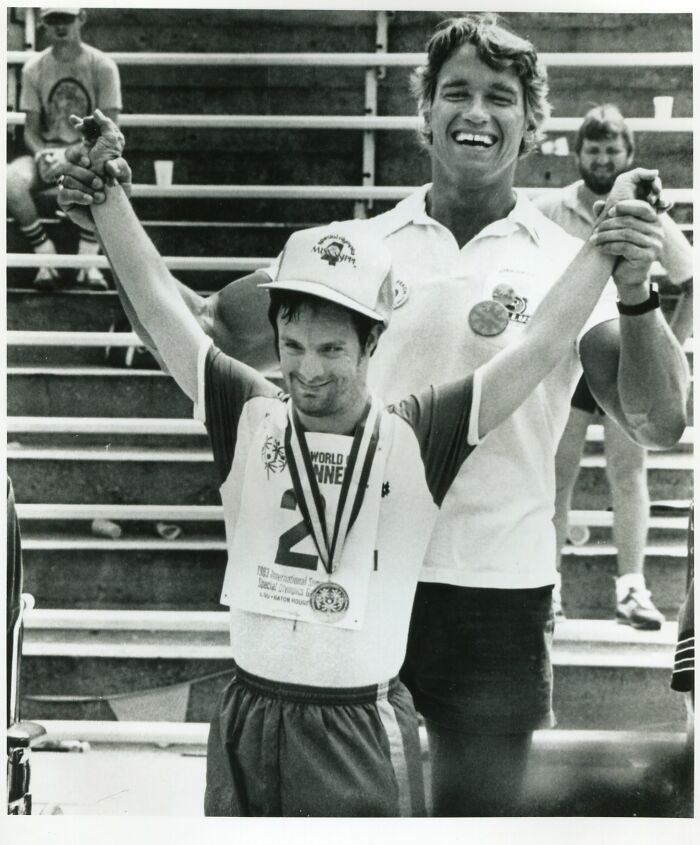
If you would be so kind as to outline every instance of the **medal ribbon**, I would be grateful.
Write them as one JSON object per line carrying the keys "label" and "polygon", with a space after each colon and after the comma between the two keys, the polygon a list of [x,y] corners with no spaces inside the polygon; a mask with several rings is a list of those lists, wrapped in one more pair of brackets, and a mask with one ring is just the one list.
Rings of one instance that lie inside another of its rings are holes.
{"label": "medal ribbon", "polygon": [[307,445],[305,434],[290,402],[288,408],[288,422],[285,433],[285,448],[291,477],[299,508],[327,573],[331,574],[334,570],[334,563],[341,558],[346,538],[360,510],[378,443],[381,414],[380,402],[372,398],[357,425],[354,434],[339,497],[333,532],[329,541],[323,501]]}

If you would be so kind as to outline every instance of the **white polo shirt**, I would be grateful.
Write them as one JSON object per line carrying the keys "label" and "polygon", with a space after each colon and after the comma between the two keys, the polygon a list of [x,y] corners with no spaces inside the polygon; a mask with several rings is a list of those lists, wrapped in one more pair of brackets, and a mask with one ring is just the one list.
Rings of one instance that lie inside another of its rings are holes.
{"label": "white polo shirt", "polygon": [[[511,214],[485,228],[460,250],[452,233],[425,213],[425,197],[430,185],[425,185],[386,213],[358,223],[382,237],[392,254],[397,282],[397,297],[390,327],[382,337],[368,369],[371,389],[388,402],[473,371],[518,337],[544,295],[582,245],[537,211],[527,197],[519,194]],[[485,588],[531,588],[552,584],[555,576],[555,540],[552,522],[555,490],[554,455],[568,416],[571,394],[582,372],[577,352],[573,344],[570,353],[506,422],[490,433],[470,457],[468,470],[459,472],[442,505],[419,580]],[[517,298],[507,329],[495,337],[481,337],[469,327],[469,311],[480,301],[491,300],[494,288],[503,283],[513,288]],[[614,286],[610,283],[581,335],[597,323],[617,318]]]}
{"label": "white polo shirt", "polygon": [[[430,186],[424,186],[389,212],[362,223],[382,235],[393,256],[399,291],[398,306],[370,364],[370,385],[386,402],[474,370],[518,337],[551,284],[559,277],[582,244],[540,214],[522,194],[507,217],[488,226],[460,250],[451,232],[425,213],[425,196]],[[555,490],[554,455],[568,416],[571,394],[582,372],[577,352],[572,344],[570,353],[509,420],[488,435],[469,460],[469,472],[460,471],[443,503],[421,574],[421,580],[484,588],[531,588],[553,583],[555,572],[555,540],[552,522]],[[475,303],[491,299],[495,286],[505,283],[514,289],[523,313],[513,313],[506,331],[494,337],[479,337],[469,326],[468,315]],[[595,324],[617,317],[614,285],[609,285],[582,334]]]}

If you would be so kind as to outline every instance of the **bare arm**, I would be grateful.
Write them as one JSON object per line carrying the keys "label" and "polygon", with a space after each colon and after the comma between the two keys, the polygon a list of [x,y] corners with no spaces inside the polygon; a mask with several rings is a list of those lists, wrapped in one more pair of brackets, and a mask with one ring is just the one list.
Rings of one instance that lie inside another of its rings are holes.
{"label": "bare arm", "polygon": [[24,131],[24,144],[33,157],[39,152],[47,147],[41,136],[40,131],[40,113],[36,111],[26,112]]}
{"label": "bare arm", "polygon": [[[218,347],[231,356],[263,372],[274,368],[277,362],[274,350],[274,336],[266,316],[267,302],[267,293],[258,287],[259,283],[269,281],[269,277],[261,270],[230,283],[221,290],[204,298],[173,277],[178,293],[204,332],[211,337]],[[118,294],[127,317],[142,342],[166,370],[165,363],[156,348],[156,344],[137,313],[120,279],[115,267],[111,265]]]}
{"label": "bare arm", "polygon": [[[228,285],[223,289],[205,298],[177,280],[175,282],[178,292],[201,327],[224,352],[260,370],[268,370],[276,366],[277,361],[273,345],[273,333],[266,317],[268,301],[267,294],[257,286],[261,282],[270,281],[265,271],[257,271]],[[66,155],[68,166],[63,187],[59,193],[59,206],[76,223],[86,228],[95,228],[89,209],[105,202],[104,180],[91,169],[87,145],[80,143],[68,149]],[[163,362],[156,350],[156,345],[133,306],[115,267],[111,266],[117,291],[126,314],[135,332],[163,366]],[[131,185],[131,168],[121,156],[124,140],[117,133],[113,139],[113,148],[104,166],[105,174],[117,180],[129,194]]]}
{"label": "bare arm", "polygon": [[93,206],[92,211],[98,233],[108,256],[140,321],[154,342],[156,350],[183,391],[194,401],[197,391],[197,361],[198,351],[205,334],[178,293],[176,282],[138,220],[128,199],[120,185],[107,185],[105,189],[106,199],[103,204]]}
{"label": "bare arm", "polygon": [[683,284],[672,315],[669,324],[671,330],[678,341],[682,345],[693,334],[693,299],[692,278]]}
{"label": "bare arm", "polygon": [[634,199],[636,186],[644,174],[646,180],[655,173],[638,169],[618,178],[609,198],[606,211],[614,206],[627,212],[622,229],[608,218],[602,218],[597,227],[600,234],[594,234],[584,245],[542,301],[519,342],[504,349],[482,368],[482,393],[479,418],[479,436],[483,435],[503,421],[524,401],[543,379],[570,351],[606,284],[616,260],[614,255],[606,254],[596,243],[597,237],[609,238],[608,232],[612,229],[616,243],[626,243],[640,261],[644,258],[648,268],[660,249],[661,239],[655,213],[646,202]]}
{"label": "bare arm", "polygon": [[514,412],[548,374],[570,351],[608,280],[615,261],[587,241],[543,300],[524,331],[522,340],[503,349],[482,368],[481,401],[479,407],[479,438],[496,427]]}
{"label": "bare arm", "polygon": [[674,335],[681,345],[692,334],[693,328],[693,252],[692,247],[676,222],[668,215],[663,215],[662,220],[665,237],[664,247],[660,259],[670,281],[681,288],[673,313],[669,321],[669,325]]}
{"label": "bare arm", "polygon": [[[658,308],[641,315],[620,315],[619,320],[595,326],[583,338],[580,345],[581,360],[591,391],[601,406],[626,432],[635,441],[648,448],[670,448],[680,437],[686,425],[686,403],[689,380],[688,366],[681,346]],[[649,294],[648,284],[638,285],[634,277],[642,271],[627,260],[617,265],[615,276],[620,302],[634,304],[645,300]],[[683,267],[684,259],[676,239],[675,247],[670,250],[676,269]],[[662,219],[663,232],[667,237],[670,227],[668,221]],[[682,333],[682,326],[677,325],[675,330]],[[667,245],[663,253],[670,254]]]}

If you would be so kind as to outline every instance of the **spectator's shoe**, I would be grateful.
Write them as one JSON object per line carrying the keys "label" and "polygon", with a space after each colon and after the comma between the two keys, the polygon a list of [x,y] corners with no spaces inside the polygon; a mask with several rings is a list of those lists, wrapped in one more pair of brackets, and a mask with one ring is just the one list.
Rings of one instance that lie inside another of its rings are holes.
{"label": "spectator's shoe", "polygon": [[651,593],[647,590],[630,589],[624,599],[618,602],[616,612],[617,623],[630,625],[636,629],[647,630],[659,630],[665,619],[664,615],[656,608],[651,600]]}
{"label": "spectator's shoe", "polygon": [[61,278],[59,271],[53,268],[47,267],[41,267],[36,274],[33,285],[37,290],[46,291],[54,291],[60,286]]}
{"label": "spectator's shoe", "polygon": [[81,288],[98,291],[105,291],[109,288],[107,281],[99,268],[94,267],[80,269],[76,277],[76,285]]}
{"label": "spectator's shoe", "polygon": [[555,584],[552,591],[552,609],[555,621],[556,622],[566,621],[566,617],[562,607],[561,590],[560,586]]}

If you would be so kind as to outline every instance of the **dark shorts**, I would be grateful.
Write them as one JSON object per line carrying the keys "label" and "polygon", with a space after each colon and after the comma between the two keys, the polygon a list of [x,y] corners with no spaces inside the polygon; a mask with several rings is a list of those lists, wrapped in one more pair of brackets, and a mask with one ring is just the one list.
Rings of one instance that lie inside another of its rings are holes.
{"label": "dark shorts", "polygon": [[410,628],[407,654],[401,677],[413,695],[416,707],[426,719],[451,730],[477,734],[500,734],[522,732],[553,726],[551,648],[554,626],[550,586],[533,589],[486,589],[420,582],[417,587]]}
{"label": "dark shorts", "polygon": [[209,816],[425,816],[425,802],[417,718],[410,694],[397,677],[386,684],[354,688],[330,689],[277,683],[251,675],[238,668],[234,680],[223,690],[208,738],[205,814]]}
{"label": "dark shorts", "polygon": [[603,415],[605,413],[595,400],[585,377],[586,376],[582,376],[577,385],[571,400],[571,406],[587,413]]}

